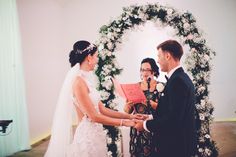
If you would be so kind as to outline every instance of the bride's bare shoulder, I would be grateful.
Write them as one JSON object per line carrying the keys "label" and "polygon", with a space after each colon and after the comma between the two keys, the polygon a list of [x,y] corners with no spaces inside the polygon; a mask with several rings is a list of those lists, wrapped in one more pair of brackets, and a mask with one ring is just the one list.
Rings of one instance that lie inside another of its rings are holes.
{"label": "bride's bare shoulder", "polygon": [[84,89],[87,89],[87,85],[85,81],[81,76],[77,76],[75,79],[74,84],[73,82],[73,86],[74,90],[76,88]]}

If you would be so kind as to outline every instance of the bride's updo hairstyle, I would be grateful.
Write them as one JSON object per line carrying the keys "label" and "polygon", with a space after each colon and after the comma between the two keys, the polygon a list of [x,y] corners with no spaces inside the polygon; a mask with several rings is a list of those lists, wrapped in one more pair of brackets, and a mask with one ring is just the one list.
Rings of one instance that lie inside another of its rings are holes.
{"label": "bride's updo hairstyle", "polygon": [[77,41],[73,46],[73,50],[70,52],[69,57],[69,61],[71,65],[72,68],[75,64],[79,63],[81,64],[89,54],[92,55],[97,51],[97,46],[93,44],[90,43],[90,42],[83,40],[79,41]]}

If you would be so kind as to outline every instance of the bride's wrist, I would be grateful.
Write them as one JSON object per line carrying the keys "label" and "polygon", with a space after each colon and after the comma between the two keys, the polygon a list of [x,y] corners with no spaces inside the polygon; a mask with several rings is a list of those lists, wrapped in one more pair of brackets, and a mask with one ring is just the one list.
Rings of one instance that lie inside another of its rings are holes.
{"label": "bride's wrist", "polygon": [[123,126],[124,124],[124,119],[120,119],[120,125],[118,126]]}

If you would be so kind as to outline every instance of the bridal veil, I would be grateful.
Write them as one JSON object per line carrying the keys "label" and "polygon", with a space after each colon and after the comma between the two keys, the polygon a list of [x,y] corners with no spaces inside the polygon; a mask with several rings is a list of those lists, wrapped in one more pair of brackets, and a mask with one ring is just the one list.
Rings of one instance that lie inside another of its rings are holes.
{"label": "bridal veil", "polygon": [[48,147],[48,148],[44,156],[47,157],[65,157],[68,146],[71,144],[73,137],[72,130],[73,112],[73,108],[74,110],[72,95],[73,97],[72,90],[72,86],[75,79],[79,74],[80,70],[80,66],[78,62],[77,64],[72,67],[68,72],[65,79],[62,87],[60,93],[56,107],[56,110],[54,115],[50,141]]}

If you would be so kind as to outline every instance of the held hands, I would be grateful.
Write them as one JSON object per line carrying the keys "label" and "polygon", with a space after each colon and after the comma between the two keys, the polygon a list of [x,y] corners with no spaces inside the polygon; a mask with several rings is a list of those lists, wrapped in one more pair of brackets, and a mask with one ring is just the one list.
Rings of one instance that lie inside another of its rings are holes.
{"label": "held hands", "polygon": [[122,120],[124,119],[120,120],[122,121],[121,126],[132,127],[134,127],[136,123],[134,122],[136,121],[126,119]]}
{"label": "held hands", "polygon": [[149,115],[145,114],[136,114],[132,116],[136,117],[132,120],[136,123],[135,124],[133,127],[137,129],[139,131],[144,131],[143,124],[144,120],[147,120],[149,117]]}
{"label": "held hands", "polygon": [[139,114],[130,114],[130,119],[144,120],[147,118],[145,117],[149,115]]}
{"label": "held hands", "polygon": [[121,125],[128,127],[133,127],[137,129],[138,131],[142,131],[144,130],[143,125],[143,120],[147,120],[149,117],[148,115],[144,114],[133,114],[135,115],[130,115],[130,119],[128,120],[123,120],[123,124]]}
{"label": "held hands", "polygon": [[133,127],[135,126],[137,121],[142,121],[144,119],[144,115],[140,114],[133,114],[135,115],[131,114],[129,115],[129,119],[121,119],[120,126]]}
{"label": "held hands", "polygon": [[139,114],[134,114],[136,115],[130,114],[129,117],[129,119],[121,119],[121,121],[120,126],[133,127],[136,125],[136,121],[139,120],[143,120],[143,118],[144,120],[143,115]]}
{"label": "held hands", "polygon": [[143,125],[143,121],[141,120],[139,120],[135,119],[134,122],[135,120],[135,124],[134,128],[135,128],[139,131],[144,131]]}
{"label": "held hands", "polygon": [[133,127],[137,129],[139,131],[143,131],[144,130],[143,127],[143,120],[133,119],[134,120],[130,120],[124,119],[126,120],[121,119],[121,125],[119,126]]}

